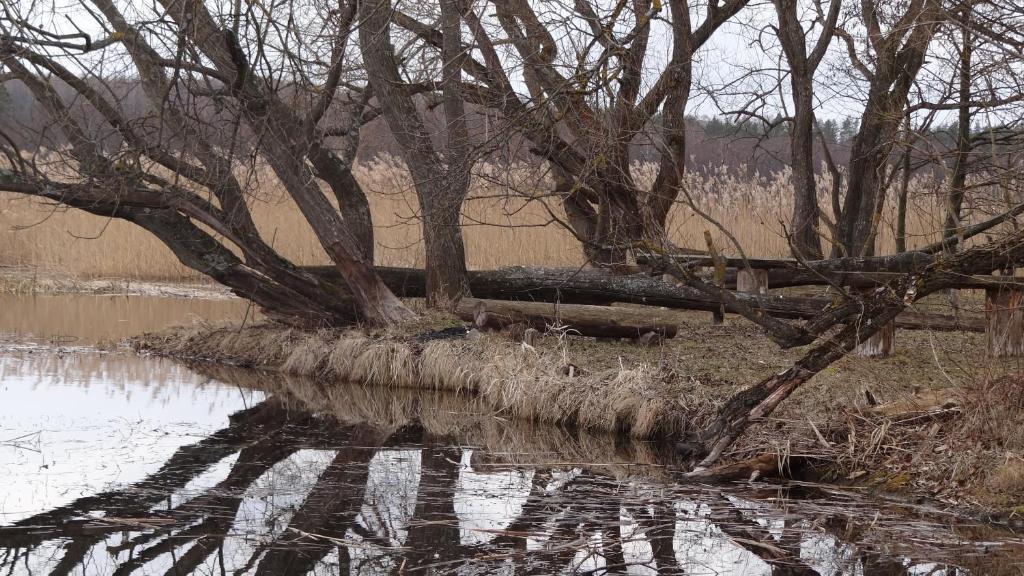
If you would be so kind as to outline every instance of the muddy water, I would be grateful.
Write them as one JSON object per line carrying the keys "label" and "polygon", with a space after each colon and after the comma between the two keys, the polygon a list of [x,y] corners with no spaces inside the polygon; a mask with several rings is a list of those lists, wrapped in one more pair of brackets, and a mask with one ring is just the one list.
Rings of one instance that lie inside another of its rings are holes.
{"label": "muddy water", "polygon": [[238,299],[211,299],[80,294],[68,295],[18,295],[0,294],[0,337],[9,341],[41,341],[61,345],[93,345],[175,325],[203,321],[243,321],[253,314],[246,302]]}
{"label": "muddy water", "polygon": [[[1018,574],[1024,559],[1020,537],[939,511],[935,505],[886,503],[855,492],[818,486],[753,484],[707,487],[682,483],[671,459],[655,446],[511,422],[478,410],[471,401],[449,395],[335,386],[271,374],[210,366],[187,367],[157,359],[54,345],[69,338],[80,344],[182,321],[192,314],[238,313],[182,300],[121,330],[117,310],[156,310],[156,302],[120,302],[117,308],[88,307],[74,298],[48,300],[46,321],[35,325],[23,310],[9,315],[11,300],[0,300],[0,332],[19,332],[0,345],[0,574],[850,574]],[[79,316],[62,324],[62,314]]]}

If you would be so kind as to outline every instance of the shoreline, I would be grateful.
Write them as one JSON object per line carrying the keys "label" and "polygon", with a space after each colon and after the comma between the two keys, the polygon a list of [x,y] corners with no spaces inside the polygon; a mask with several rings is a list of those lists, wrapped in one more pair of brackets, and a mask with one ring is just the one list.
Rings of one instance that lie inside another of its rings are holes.
{"label": "shoreline", "polygon": [[80,278],[37,269],[0,265],[0,294],[25,295],[55,295],[68,294],[154,297],[219,300],[239,298],[221,285],[210,282],[191,282],[183,279],[151,280],[138,280],[130,278]]}
{"label": "shoreline", "polygon": [[[448,391],[471,398],[498,417],[621,435],[665,445],[703,426],[731,394],[789,366],[802,350],[778,350],[754,325],[731,315],[723,326],[711,326],[705,313],[676,311],[680,335],[654,347],[546,333],[529,347],[498,333],[459,335],[436,333],[465,325],[452,315],[423,311],[420,302],[413,302],[424,319],[402,332],[352,329],[309,332],[263,323],[245,327],[198,324],[130,338],[135,351],[188,361],[249,367],[316,378],[316,382],[354,381],[371,391],[376,387]],[[799,477],[904,497],[920,496],[970,511],[970,516],[1020,527],[1024,519],[1024,388],[1017,359],[976,361],[984,356],[983,334],[914,332],[899,330],[896,353],[887,359],[845,358],[797,391],[770,420],[755,424],[721,463],[736,463],[774,455],[780,463],[807,463]],[[0,293],[120,295],[193,299],[235,299],[228,291],[213,285],[107,279],[74,280],[0,267]],[[869,395],[882,405],[870,406]]]}
{"label": "shoreline", "polygon": [[[413,333],[367,332],[357,329],[309,332],[267,324],[248,326],[193,326],[140,336],[130,342],[135,351],[195,362],[234,365],[311,378],[329,389],[334,381],[354,383],[372,393],[374,387],[453,392],[471,399],[498,417],[629,437],[670,448],[672,442],[702,427],[729,396],[756,381],[756,374],[770,374],[775,365],[752,369],[763,350],[748,350],[748,358],[718,358],[720,367],[734,374],[734,382],[709,378],[710,365],[692,373],[699,366],[680,364],[678,347],[700,340],[739,340],[740,348],[764,339],[753,326],[737,320],[722,328],[696,323],[682,325],[681,336],[655,348],[576,337],[544,335],[529,347],[498,333],[451,335],[458,320],[435,313]],[[790,478],[841,485],[902,498],[923,497],[990,522],[1022,527],[1020,497],[1024,490],[1024,460],[1009,458],[1022,412],[1015,401],[1004,403],[996,416],[984,399],[995,394],[1011,400],[1024,395],[1019,377],[1003,375],[979,386],[923,386],[920,378],[886,389],[861,378],[868,373],[887,373],[911,367],[907,357],[882,360],[850,357],[796,394],[772,419],[754,425],[723,460],[722,465],[769,459]],[[868,406],[864,398],[865,387],[884,399],[880,405]],[[995,417],[1006,423],[1001,431],[987,428],[986,419]],[[574,375],[568,376],[565,366],[574,366]]]}

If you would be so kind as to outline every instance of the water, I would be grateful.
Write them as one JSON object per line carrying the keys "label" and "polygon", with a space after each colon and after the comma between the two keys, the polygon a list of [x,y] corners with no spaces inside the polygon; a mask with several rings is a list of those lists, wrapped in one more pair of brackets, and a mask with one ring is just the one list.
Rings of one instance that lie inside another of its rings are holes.
{"label": "water", "polygon": [[1019,536],[936,510],[934,505],[882,502],[853,491],[818,486],[755,484],[695,486],[681,482],[670,456],[653,445],[513,422],[478,411],[471,401],[450,395],[333,385],[253,371],[211,366],[186,367],[167,361],[99,351],[81,345],[185,321],[191,313],[239,320],[246,311],[235,302],[174,301],[175,310],[142,298],[122,299],[105,308],[83,296],[46,299],[46,324],[9,311],[25,302],[0,298],[0,379],[0,574],[885,574],[1019,574],[1024,554]]}

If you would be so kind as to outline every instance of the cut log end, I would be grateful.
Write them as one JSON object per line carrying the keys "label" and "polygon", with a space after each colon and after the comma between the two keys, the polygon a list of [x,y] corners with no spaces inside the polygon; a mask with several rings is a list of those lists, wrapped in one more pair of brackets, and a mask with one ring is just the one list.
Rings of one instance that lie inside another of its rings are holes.
{"label": "cut log end", "polygon": [[1018,357],[1024,355],[1024,312],[1021,308],[1024,297],[1024,291],[1004,289],[986,289],[985,309],[987,354],[991,357]]}
{"label": "cut log end", "polygon": [[744,293],[768,295],[768,270],[754,269],[738,269],[736,277],[736,291]]}
{"label": "cut log end", "polygon": [[859,344],[855,350],[856,354],[862,357],[873,358],[884,358],[889,356],[894,352],[895,336],[895,322],[889,322],[872,336]]}

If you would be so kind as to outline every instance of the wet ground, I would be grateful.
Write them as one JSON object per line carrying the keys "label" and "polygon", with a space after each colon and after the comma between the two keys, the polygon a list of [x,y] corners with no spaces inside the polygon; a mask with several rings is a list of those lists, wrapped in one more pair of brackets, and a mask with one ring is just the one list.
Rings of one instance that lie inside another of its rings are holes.
{"label": "wet ground", "polygon": [[657,446],[511,422],[477,411],[471,401],[451,395],[338,386],[271,374],[209,366],[187,367],[164,360],[94,350],[90,345],[196,317],[242,320],[247,312],[238,302],[79,296],[20,298],[0,296],[0,574],[851,574],[1019,574],[1024,568],[1024,541],[1016,534],[947,513],[934,503],[894,503],[849,490],[807,485],[740,484],[714,487],[685,484]]}

